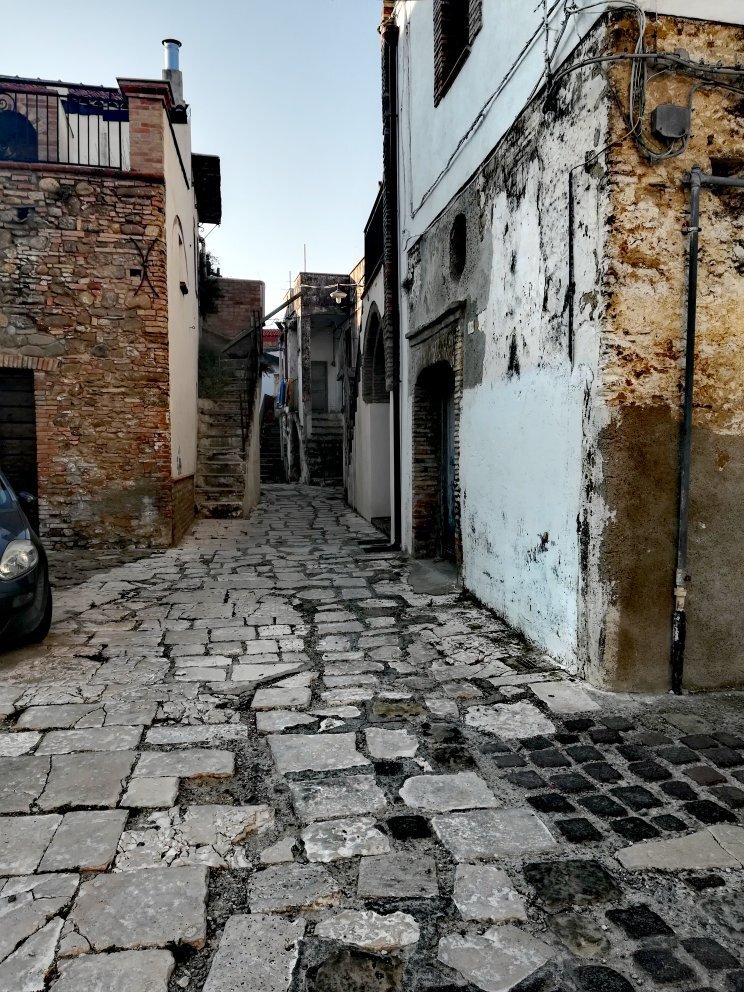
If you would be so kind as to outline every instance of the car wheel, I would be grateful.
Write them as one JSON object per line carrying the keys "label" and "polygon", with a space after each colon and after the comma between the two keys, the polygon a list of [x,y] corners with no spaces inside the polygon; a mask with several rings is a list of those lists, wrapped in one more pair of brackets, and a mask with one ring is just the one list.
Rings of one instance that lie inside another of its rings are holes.
{"label": "car wheel", "polygon": [[29,633],[25,639],[27,643],[32,644],[39,643],[45,639],[49,632],[51,626],[53,610],[53,601],[51,588],[47,579],[45,583],[45,595],[44,610],[41,621],[34,630]]}

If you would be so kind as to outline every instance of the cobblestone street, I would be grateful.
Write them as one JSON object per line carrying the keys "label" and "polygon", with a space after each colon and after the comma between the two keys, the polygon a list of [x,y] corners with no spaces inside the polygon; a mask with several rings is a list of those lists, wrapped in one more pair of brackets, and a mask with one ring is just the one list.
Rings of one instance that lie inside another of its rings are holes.
{"label": "cobblestone street", "polygon": [[129,561],[57,592],[57,621],[46,644],[0,657],[0,992],[167,992],[440,992],[523,989],[551,992],[624,992],[635,988],[743,992],[744,744],[741,695],[634,697],[603,694],[567,677],[493,615],[430,572],[385,549],[384,539],[330,490],[276,485],[248,520],[201,520],[180,547]]}

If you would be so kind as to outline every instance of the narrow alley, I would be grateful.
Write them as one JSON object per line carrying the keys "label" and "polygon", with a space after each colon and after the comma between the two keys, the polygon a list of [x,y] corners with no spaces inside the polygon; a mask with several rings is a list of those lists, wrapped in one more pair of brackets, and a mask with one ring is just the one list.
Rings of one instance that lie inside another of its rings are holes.
{"label": "narrow alley", "polygon": [[58,620],[44,645],[4,655],[0,668],[0,992],[111,990],[115,992],[371,992],[535,989],[622,992],[632,988],[741,991],[744,765],[741,696],[655,697],[604,694],[571,679],[443,577],[387,550],[385,540],[332,490],[270,485],[249,520],[201,520],[183,544],[95,574],[57,594]]}

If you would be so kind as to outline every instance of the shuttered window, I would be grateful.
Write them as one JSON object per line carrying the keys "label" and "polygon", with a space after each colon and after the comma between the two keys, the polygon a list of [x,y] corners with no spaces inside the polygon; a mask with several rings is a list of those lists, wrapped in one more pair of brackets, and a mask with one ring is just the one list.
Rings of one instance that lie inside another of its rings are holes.
{"label": "shuttered window", "polygon": [[482,0],[434,0],[433,7],[434,29],[434,101],[437,106],[451,86],[468,56],[473,42],[482,25]]}

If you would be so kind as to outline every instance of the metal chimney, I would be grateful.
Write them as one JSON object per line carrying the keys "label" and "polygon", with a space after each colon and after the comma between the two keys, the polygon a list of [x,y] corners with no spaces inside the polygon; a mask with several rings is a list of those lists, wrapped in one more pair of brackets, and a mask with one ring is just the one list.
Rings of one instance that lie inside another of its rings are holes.
{"label": "metal chimney", "polygon": [[183,81],[180,69],[180,55],[181,41],[170,38],[162,41],[164,52],[164,67],[161,78],[171,83],[175,107],[186,107],[183,93]]}
{"label": "metal chimney", "polygon": [[169,38],[162,41],[164,52],[164,70],[179,70],[179,51],[182,43],[178,40]]}

